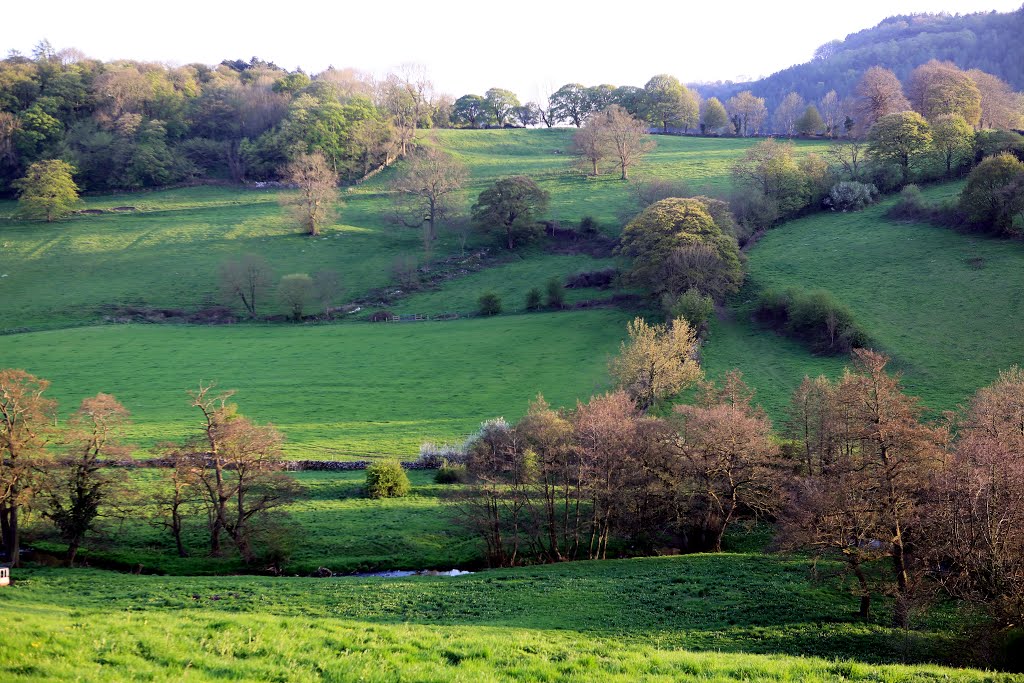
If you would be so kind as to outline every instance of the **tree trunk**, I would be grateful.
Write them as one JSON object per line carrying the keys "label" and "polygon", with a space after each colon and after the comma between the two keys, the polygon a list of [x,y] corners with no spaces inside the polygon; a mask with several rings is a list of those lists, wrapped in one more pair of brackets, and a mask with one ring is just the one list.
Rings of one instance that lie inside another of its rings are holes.
{"label": "tree trunk", "polygon": [[16,568],[20,567],[20,540],[18,524],[18,506],[12,505],[8,510],[8,537],[5,544],[8,549],[10,562],[12,567]]}
{"label": "tree trunk", "polygon": [[860,605],[859,610],[859,616],[866,621],[870,621],[871,595],[867,578],[859,562],[853,565],[853,570],[861,589]]}

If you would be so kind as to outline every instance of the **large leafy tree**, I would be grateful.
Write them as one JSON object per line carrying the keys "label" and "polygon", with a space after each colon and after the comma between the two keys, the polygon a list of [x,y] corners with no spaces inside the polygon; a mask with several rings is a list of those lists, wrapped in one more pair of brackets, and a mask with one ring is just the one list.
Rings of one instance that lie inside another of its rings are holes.
{"label": "large leafy tree", "polygon": [[685,319],[677,318],[668,326],[660,324],[649,325],[643,318],[637,318],[627,325],[628,340],[622,342],[619,354],[609,362],[609,371],[617,386],[628,393],[631,398],[641,409],[646,410],[662,399],[676,394],[702,377],[702,371],[694,356],[696,345],[696,335]]}
{"label": "large leafy tree", "polygon": [[981,231],[997,233],[1012,233],[1014,214],[1021,211],[1024,177],[1024,164],[1010,153],[1003,153],[985,159],[972,171],[959,199],[959,206],[970,222]]}
{"label": "large leafy tree", "polygon": [[968,74],[949,62],[940,62],[934,59],[914,69],[911,75],[908,92],[912,106],[929,121],[933,123],[941,116],[958,115],[964,118],[969,125],[974,126],[979,125],[981,117],[981,94],[976,84]]}
{"label": "large leafy tree", "polygon": [[903,183],[908,182],[911,166],[930,146],[932,139],[929,123],[919,113],[912,111],[903,111],[884,115],[875,122],[868,134],[868,151],[872,158],[885,163],[896,164],[900,169]]}
{"label": "large leafy tree", "polygon": [[494,121],[499,128],[504,127],[505,124],[513,119],[515,109],[519,107],[520,103],[515,93],[506,89],[496,88],[491,88],[485,94],[485,101],[488,114]]}
{"label": "large leafy tree", "polygon": [[542,230],[538,221],[539,216],[546,210],[550,194],[543,190],[531,179],[525,176],[519,175],[499,179],[490,187],[481,192],[476,203],[471,208],[472,219],[479,229],[486,231],[497,231],[503,234],[508,249],[514,249],[517,243],[521,243],[539,235]]}
{"label": "large leafy tree", "polygon": [[591,101],[586,88],[579,83],[571,83],[562,86],[549,97],[549,116],[556,121],[568,121],[577,127],[581,126],[586,118],[590,113],[590,107]]}
{"label": "large leafy tree", "polygon": [[[722,228],[732,220],[723,202],[706,198],[667,198],[652,204],[624,228],[618,253],[633,259],[628,275],[632,281],[656,294],[678,294],[694,286],[718,298],[738,289],[743,277],[737,242]],[[694,273],[701,276],[695,280]]]}
{"label": "large leafy tree", "polygon": [[677,125],[687,129],[696,125],[699,119],[699,108],[696,98],[691,91],[673,76],[662,74],[651,78],[644,86],[646,97],[646,111],[648,120],[662,125],[663,132],[667,132],[669,125]]}
{"label": "large leafy tree", "polygon": [[78,201],[78,188],[73,179],[74,168],[66,162],[56,159],[39,161],[30,165],[24,177],[14,182],[14,186],[19,192],[18,213],[26,217],[36,219],[43,219],[49,222],[65,217],[71,213]]}

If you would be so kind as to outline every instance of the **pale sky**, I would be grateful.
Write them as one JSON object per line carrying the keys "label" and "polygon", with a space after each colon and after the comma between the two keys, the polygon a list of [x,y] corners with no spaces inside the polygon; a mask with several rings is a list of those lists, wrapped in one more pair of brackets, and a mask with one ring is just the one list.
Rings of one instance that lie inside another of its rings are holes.
{"label": "pale sky", "polygon": [[254,55],[288,69],[299,67],[312,74],[329,66],[358,68],[380,76],[406,62],[425,64],[436,90],[457,96],[498,87],[514,90],[522,100],[538,99],[567,82],[642,86],[653,74],[670,73],[685,82],[751,79],[809,60],[818,45],[874,25],[889,15],[927,12],[1016,11],[1024,0],[855,0],[851,2],[792,1],[627,3],[598,0],[572,2],[431,0],[332,1],[317,4],[303,0],[264,2],[257,0],[175,0],[167,3],[142,0],[51,0],[47,2],[8,2],[0,20],[0,52],[16,49],[28,55],[39,40],[47,38],[55,48],[77,47],[92,58],[215,64],[224,59],[248,59]]}

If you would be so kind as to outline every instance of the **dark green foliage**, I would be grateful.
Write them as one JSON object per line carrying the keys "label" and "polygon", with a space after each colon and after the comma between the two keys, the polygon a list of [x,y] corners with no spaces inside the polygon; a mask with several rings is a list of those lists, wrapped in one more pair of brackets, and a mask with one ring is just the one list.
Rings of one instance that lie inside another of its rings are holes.
{"label": "dark green foliage", "polygon": [[538,310],[542,305],[542,291],[538,288],[534,287],[527,292],[525,299],[525,308],[528,310]]}
{"label": "dark green foliage", "polygon": [[1024,164],[1012,154],[1004,153],[984,159],[970,174],[959,201],[960,208],[975,231],[1000,235],[1014,233],[1014,218],[1024,207]]}
{"label": "dark green foliage", "polygon": [[714,300],[709,296],[702,294],[697,288],[691,288],[675,297],[668,294],[664,295],[662,299],[663,307],[669,320],[681,317],[688,321],[693,329],[699,331],[704,328],[714,311]]}
{"label": "dark green foliage", "polygon": [[847,353],[854,348],[864,347],[868,342],[867,335],[858,328],[849,309],[835,300],[829,291],[822,290],[803,291],[792,287],[784,291],[770,290],[762,294],[757,305],[756,314],[760,320],[804,342],[816,353]]}
{"label": "dark green foliage", "polygon": [[546,283],[546,303],[549,308],[559,309],[564,307],[565,303],[565,289],[560,277],[554,276]]}
{"label": "dark green foliage", "polygon": [[366,482],[365,487],[366,495],[371,498],[393,498],[404,497],[410,492],[411,488],[409,477],[397,460],[384,460],[373,463],[366,468]]}
{"label": "dark green foliage", "polygon": [[589,236],[593,236],[599,232],[599,226],[598,222],[594,217],[587,215],[580,220],[579,227],[579,232],[584,235]]}
{"label": "dark green foliage", "polygon": [[478,310],[481,315],[486,316],[492,316],[501,313],[502,309],[502,303],[500,298],[495,292],[486,292],[478,298]]}
{"label": "dark green foliage", "polygon": [[550,195],[528,176],[518,175],[499,179],[490,187],[481,192],[471,210],[472,219],[479,229],[486,232],[496,232],[502,235],[508,249],[514,249],[516,245],[537,238],[543,234],[543,228],[538,221],[547,208]]}

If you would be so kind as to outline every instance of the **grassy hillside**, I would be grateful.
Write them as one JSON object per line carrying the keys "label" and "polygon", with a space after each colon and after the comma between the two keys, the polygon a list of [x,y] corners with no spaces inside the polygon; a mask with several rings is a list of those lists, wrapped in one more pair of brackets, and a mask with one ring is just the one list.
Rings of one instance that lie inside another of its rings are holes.
{"label": "grassy hillside", "polygon": [[834,582],[811,584],[806,561],[751,554],[725,554],[606,562],[587,562],[488,572],[455,578],[353,579],[172,578],[118,575],[94,571],[22,570],[13,588],[0,590],[0,604],[9,625],[0,654],[0,668],[5,680],[177,680],[186,672],[189,680],[542,681],[675,681],[679,680],[818,681],[1021,681],[1020,677],[925,665],[891,665],[897,661],[943,660],[957,654],[949,612],[912,634],[851,620],[852,597],[836,590]]}
{"label": "grassy hillside", "polygon": [[287,436],[286,450],[295,457],[342,457],[381,454],[415,455],[422,440],[462,439],[485,419],[500,416],[519,418],[539,391],[554,405],[572,405],[607,385],[606,360],[624,336],[628,315],[619,311],[580,311],[439,322],[324,325],[318,326],[266,325],[219,326],[121,325],[0,336],[0,367],[21,367],[52,382],[52,392],[66,415],[85,397],[100,391],[114,394],[134,415],[130,436],[142,446],[187,435],[198,423],[185,393],[203,381],[239,391],[235,398],[242,413],[260,422],[274,422]]}
{"label": "grassy hillside", "polygon": [[[206,187],[88,198],[84,207],[101,211],[130,205],[135,211],[76,216],[54,225],[5,219],[14,210],[14,202],[0,202],[0,330],[51,328],[101,319],[111,305],[197,309],[215,302],[218,264],[247,252],[264,255],[278,275],[332,269],[339,271],[345,290],[342,301],[352,300],[389,283],[392,265],[398,256],[420,254],[419,230],[393,225],[388,218],[390,207],[385,192],[390,171],[344,193],[346,203],[339,220],[315,240],[303,236],[285,219],[274,191]],[[630,186],[611,175],[594,180],[573,173],[567,153],[572,130],[495,130],[491,131],[437,131],[439,143],[463,161],[470,169],[471,181],[461,198],[466,208],[487,183],[504,174],[532,174],[552,195],[550,217],[575,225],[584,215],[593,215],[611,231],[618,230],[620,214],[636,211]],[[724,191],[729,187],[729,166],[754,140],[682,138],[658,136],[658,146],[636,176],[685,177],[695,190]],[[457,253],[456,239],[444,233],[434,255]],[[801,149],[818,149],[825,143],[801,143]],[[270,300],[263,312],[272,312],[276,306]]]}
{"label": "grassy hillside", "polygon": [[[804,374],[839,374],[845,358],[814,358],[799,345],[749,324],[750,302],[760,289],[793,287],[826,289],[849,308],[877,347],[893,357],[894,368],[902,371],[907,392],[919,396],[931,411],[953,409],[978,388],[993,382],[1000,370],[1024,361],[1024,343],[1018,322],[1024,314],[1024,243],[969,236],[929,225],[888,220],[883,215],[893,199],[860,213],[820,214],[785,224],[767,234],[749,253],[749,276],[745,296],[732,309],[732,320],[715,324],[706,352],[706,367],[715,373],[738,366],[759,390],[760,399],[778,416]],[[959,184],[931,188],[925,195],[935,200],[956,194]]]}

